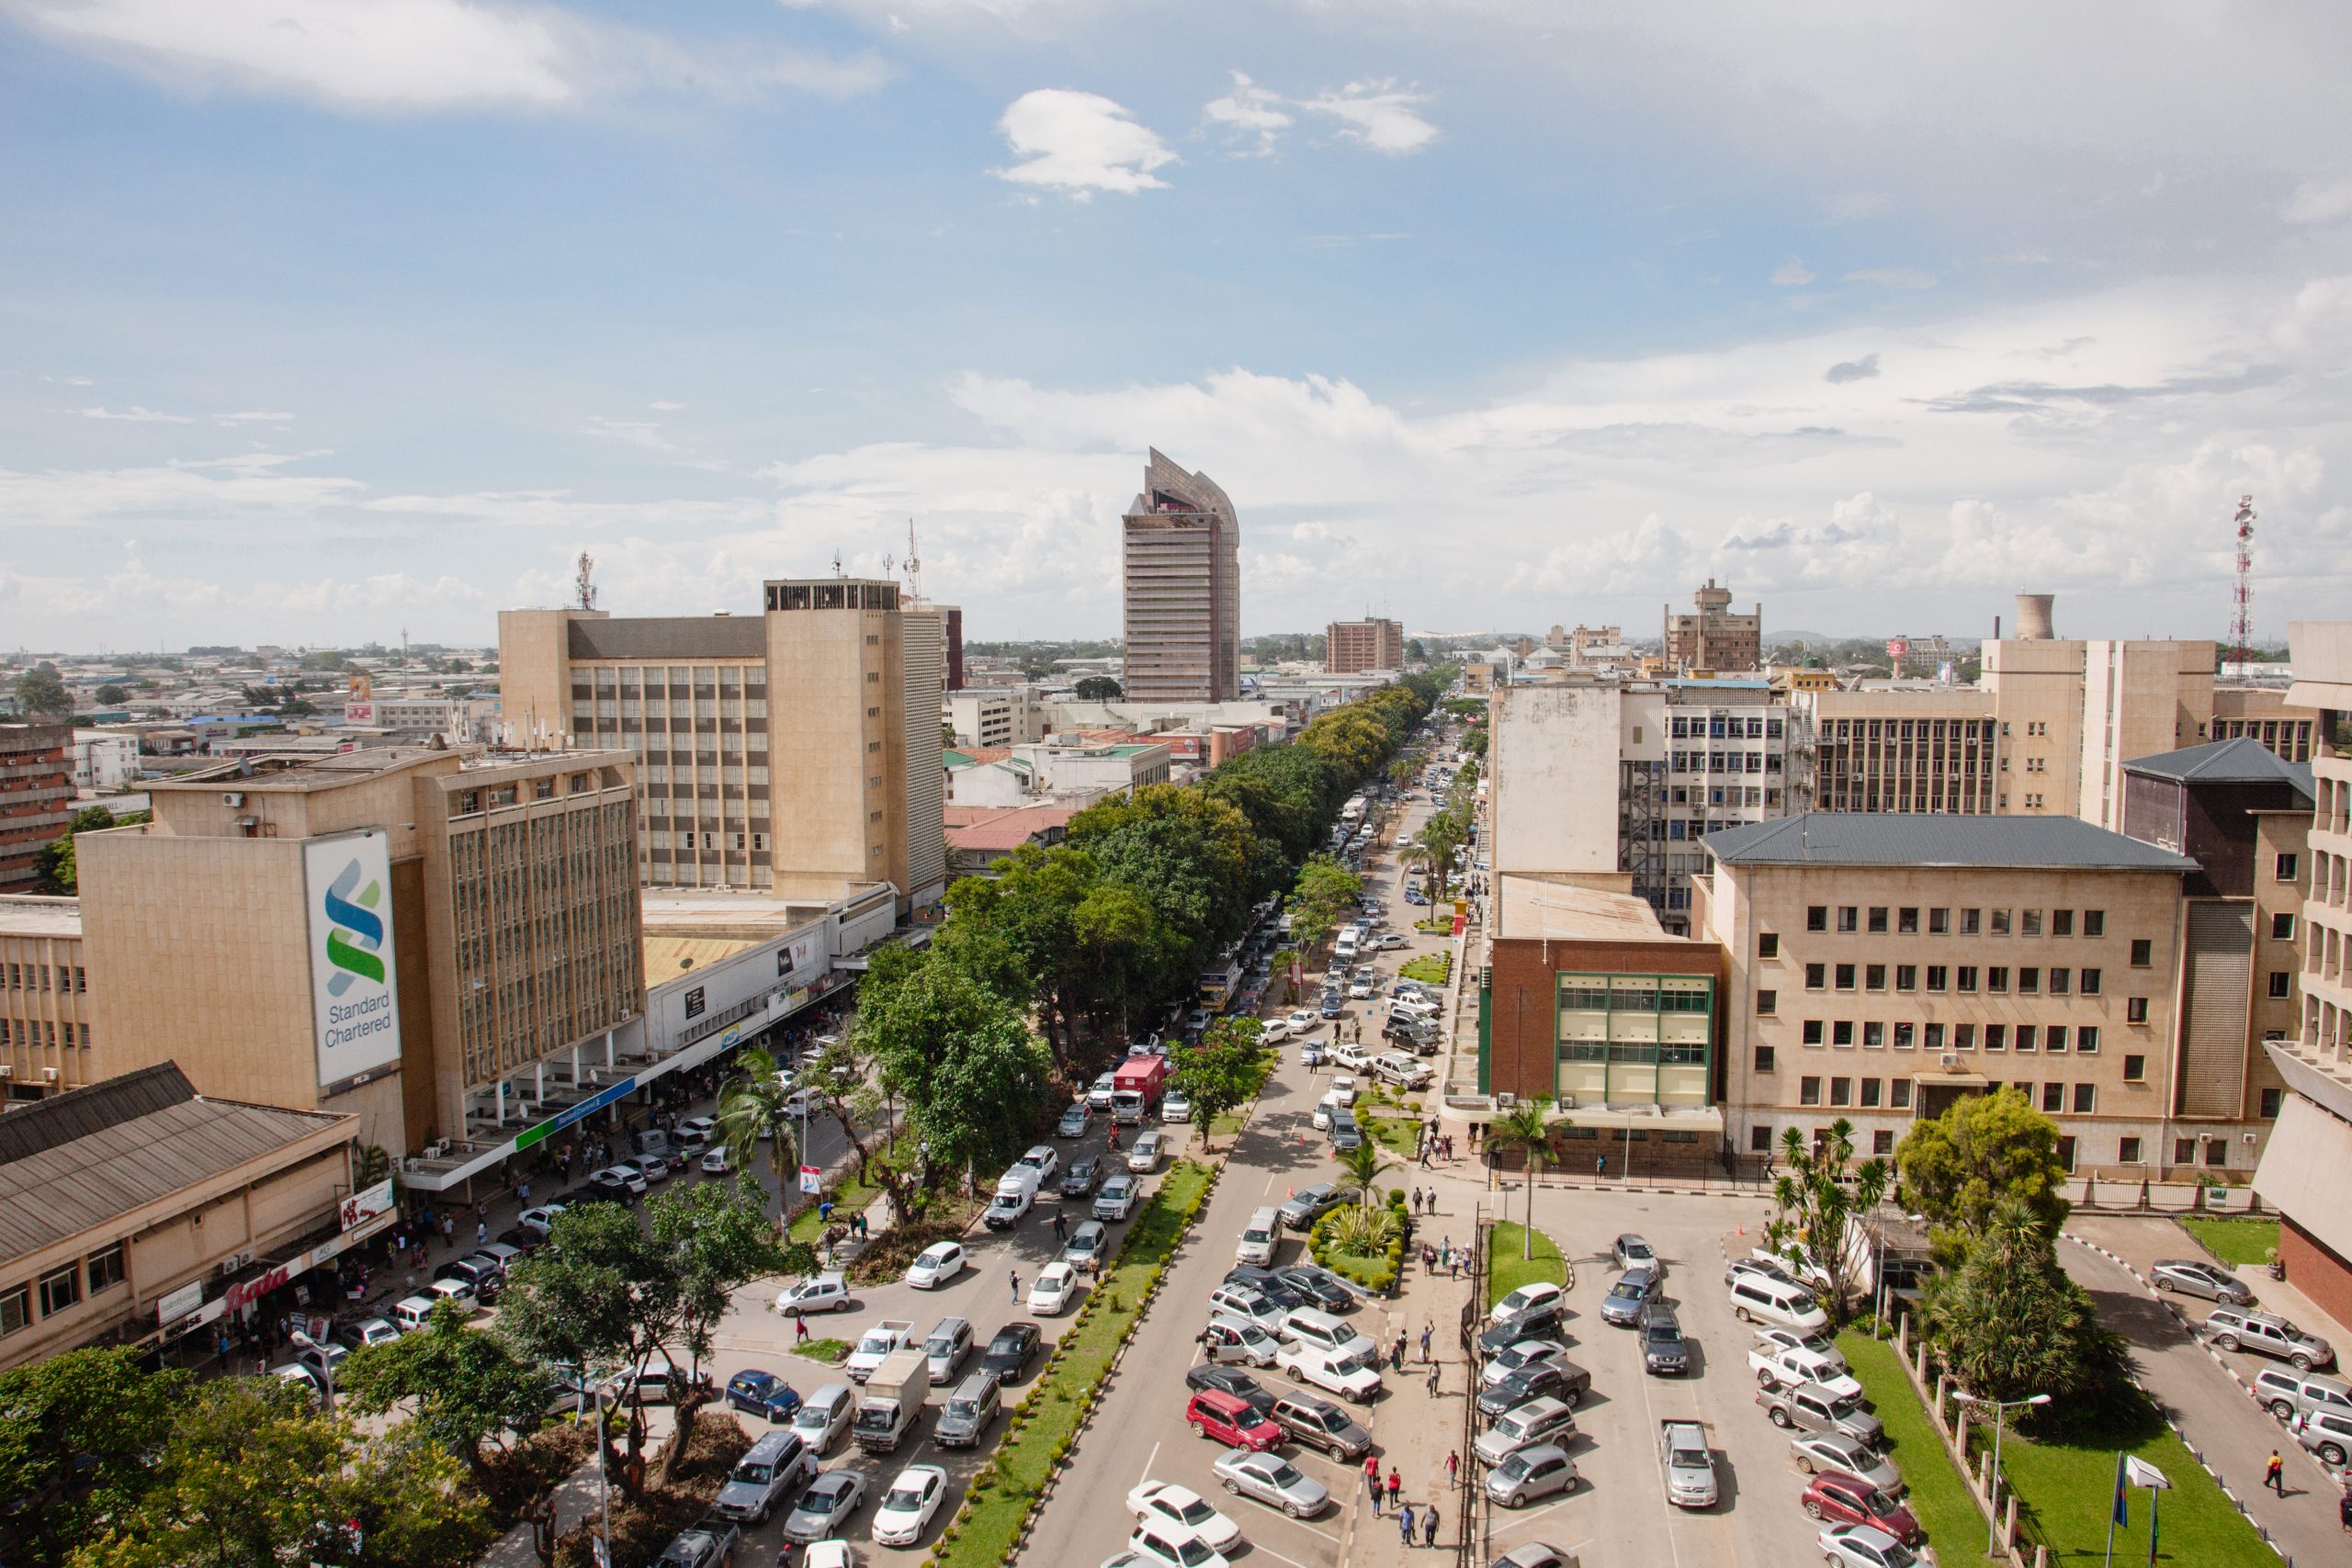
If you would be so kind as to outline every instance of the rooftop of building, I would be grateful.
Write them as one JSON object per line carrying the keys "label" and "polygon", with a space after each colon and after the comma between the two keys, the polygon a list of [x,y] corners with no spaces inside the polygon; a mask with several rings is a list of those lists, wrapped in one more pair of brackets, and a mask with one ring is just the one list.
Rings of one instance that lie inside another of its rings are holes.
{"label": "rooftop of building", "polygon": [[624,750],[537,750],[432,744],[376,746],[322,755],[299,753],[244,756],[149,785],[154,791],[191,793],[218,789],[228,784],[240,791],[290,793],[318,791],[347,786],[393,772],[437,762],[456,762],[456,772],[478,772],[551,763],[555,770],[634,761],[635,753]]}
{"label": "rooftop of building", "polygon": [[1012,755],[1011,749],[1002,747],[951,747],[943,750],[944,766],[953,769],[1009,761]]}
{"label": "rooftop of building", "polygon": [[2309,764],[2286,761],[2251,737],[2236,737],[2124,761],[2125,773],[2189,784],[2286,784],[2295,788],[2307,799],[2315,799],[2313,775]]}
{"label": "rooftop of building", "polygon": [[765,660],[766,631],[763,615],[716,615],[702,616],[616,617],[577,615],[567,622],[568,657],[575,660]]}
{"label": "rooftop of building", "polygon": [[15,1258],[91,1230],[130,1212],[272,1155],[340,1123],[356,1129],[356,1117],[203,1099],[175,1065],[165,1062],[43,1100],[0,1118],[0,1258]]}
{"label": "rooftop of building", "polygon": [[15,937],[78,939],[82,933],[82,919],[77,897],[18,895],[0,897],[0,934]]}
{"label": "rooftop of building", "polygon": [[1045,804],[1014,807],[947,807],[946,837],[952,849],[972,852],[1008,852],[1044,832],[1065,828],[1077,808],[1062,804]]}
{"label": "rooftop of building", "polygon": [[641,895],[641,923],[650,932],[658,927],[682,931],[702,927],[762,925],[779,930],[821,919],[829,907],[821,901],[788,898],[767,891],[681,888],[646,888]]}
{"label": "rooftop of building", "polygon": [[1631,893],[1531,874],[1504,873],[1496,878],[1498,920],[1494,935],[1502,940],[1555,940],[1635,942],[1669,940],[1648,900]]}
{"label": "rooftop of building", "polygon": [[2197,870],[2197,862],[2073,818],[1809,812],[1729,829],[1708,835],[1702,843],[1721,863],[1736,866],[1805,865],[2186,872]]}

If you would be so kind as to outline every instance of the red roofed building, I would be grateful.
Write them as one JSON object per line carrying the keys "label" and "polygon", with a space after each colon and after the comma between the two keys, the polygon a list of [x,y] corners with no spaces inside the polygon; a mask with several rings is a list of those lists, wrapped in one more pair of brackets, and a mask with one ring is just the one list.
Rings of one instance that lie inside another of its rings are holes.
{"label": "red roofed building", "polygon": [[1020,807],[946,807],[945,828],[952,870],[956,873],[987,874],[996,863],[1027,842],[1048,846],[1063,842],[1074,808],[1066,806],[1042,805]]}

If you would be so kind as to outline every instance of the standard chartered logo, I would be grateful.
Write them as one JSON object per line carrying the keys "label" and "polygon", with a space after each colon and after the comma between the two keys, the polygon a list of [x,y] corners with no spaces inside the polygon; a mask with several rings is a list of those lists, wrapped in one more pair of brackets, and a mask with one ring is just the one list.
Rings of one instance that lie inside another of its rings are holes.
{"label": "standard chartered logo", "polygon": [[323,908],[331,926],[326,938],[326,956],[336,971],[327,981],[328,994],[341,997],[361,978],[380,985],[387,975],[381,954],[385,930],[382,917],[376,911],[383,899],[382,883],[371,878],[360,888],[361,867],[356,857],[334,878],[323,894]]}

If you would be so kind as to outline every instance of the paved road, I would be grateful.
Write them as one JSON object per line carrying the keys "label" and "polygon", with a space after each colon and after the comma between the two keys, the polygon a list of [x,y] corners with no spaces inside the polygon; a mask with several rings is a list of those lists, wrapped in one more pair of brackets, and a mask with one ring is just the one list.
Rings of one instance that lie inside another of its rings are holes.
{"label": "paved road", "polygon": [[[2126,1269],[2089,1247],[2067,1242],[2058,1251],[2062,1265],[2091,1295],[2102,1323],[2127,1337],[2146,1389],[2173,1414],[2188,1441],[2221,1476],[2279,1547],[2301,1564],[2344,1561],[2347,1554],[2336,1511],[2340,1490],[2335,1480],[2241,1387],[2178,1318]],[[2159,1257],[2199,1257],[2198,1249],[2170,1221],[2083,1216],[2068,1224],[2142,1269]],[[2286,1461],[2284,1499],[2267,1494],[2261,1484],[2267,1457],[2275,1447]],[[2266,1358],[2223,1352],[2222,1358],[2246,1383],[2271,1362]],[[2209,1303],[2184,1300],[2183,1308],[2197,1322]]]}

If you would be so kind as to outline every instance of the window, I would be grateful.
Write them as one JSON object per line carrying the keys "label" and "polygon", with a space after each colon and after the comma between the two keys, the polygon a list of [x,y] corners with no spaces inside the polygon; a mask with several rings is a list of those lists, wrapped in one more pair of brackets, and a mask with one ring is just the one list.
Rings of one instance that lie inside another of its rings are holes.
{"label": "window", "polygon": [[2011,931],[2011,912],[2007,909],[1996,909],[1991,911],[1990,934],[2000,936],[2009,935]]}
{"label": "window", "polygon": [[1802,1105],[1817,1107],[1821,1102],[1821,1077],[1815,1076],[1801,1077],[1799,1099]]}
{"label": "window", "polygon": [[1759,1045],[1754,1048],[1753,1057],[1754,1066],[1753,1070],[1758,1073],[1770,1073],[1776,1070],[1774,1047],[1767,1045]]}
{"label": "window", "polygon": [[2127,1054],[2122,1059],[2123,1064],[2122,1076],[2126,1082],[2144,1082],[2146,1056],[2137,1054]]}
{"label": "window", "polygon": [[2217,1138],[2208,1144],[2205,1150],[2205,1164],[2210,1168],[2223,1168],[2226,1164],[2228,1145],[2225,1139]]}
{"label": "window", "polygon": [[1777,990],[1762,989],[1756,993],[1755,1012],[1760,1016],[1770,1016],[1776,1014],[1777,1001]]}
{"label": "window", "polygon": [[1958,1023],[1953,1026],[1952,1036],[1953,1049],[1962,1051],[1974,1049],[1976,1043],[1976,1026],[1972,1023]]}
{"label": "window", "polygon": [[1773,959],[1779,956],[1778,936],[1776,932],[1761,932],[1758,939],[1758,956],[1761,959]]}
{"label": "window", "polygon": [[1838,931],[1841,933],[1851,933],[1857,931],[1859,922],[1859,907],[1847,906],[1839,908],[1838,915]]}
{"label": "window", "polygon": [[1862,1029],[1862,1043],[1865,1048],[1879,1049],[1884,1046],[1884,1026],[1883,1022],[1873,1021],[1864,1022]]}
{"label": "window", "polygon": [[2173,1163],[2177,1165],[2189,1165],[2195,1162],[2195,1140],[2188,1138],[2177,1138],[2174,1143]]}
{"label": "window", "polygon": [[2086,909],[2082,912],[2082,934],[2087,938],[2098,938],[2104,936],[2104,910]]}
{"label": "window", "polygon": [[1875,991],[1885,990],[1888,966],[1883,964],[1871,964],[1865,966],[1865,988]]}
{"label": "window", "polygon": [[1893,1154],[1894,1144],[1894,1135],[1891,1130],[1875,1130],[1872,1134],[1872,1155],[1883,1156]]}
{"label": "window", "polygon": [[0,1337],[27,1327],[31,1320],[29,1289],[21,1285],[0,1294]]}
{"label": "window", "polygon": [[1827,931],[1827,906],[1809,906],[1807,912],[1807,931],[1820,932]]}
{"label": "window", "polygon": [[127,1276],[125,1248],[123,1243],[117,1244],[89,1257],[86,1261],[89,1293],[94,1295],[123,1282]]}
{"label": "window", "polygon": [[1897,1021],[1894,1026],[1894,1046],[1899,1050],[1909,1050],[1915,1046],[1915,1025],[1908,1021]]}
{"label": "window", "polygon": [[2292,940],[2295,934],[2296,916],[2293,912],[2277,912],[2271,916],[2270,935],[2273,940]]}
{"label": "window", "polygon": [[1750,1128],[1750,1148],[1752,1152],[1770,1152],[1773,1145],[1773,1129],[1765,1125],[1757,1125]]}
{"label": "window", "polygon": [[1916,907],[1905,907],[1899,908],[1897,915],[1897,931],[1902,933],[1916,934],[1919,929],[1919,909]]}
{"label": "window", "polygon": [[1943,1023],[1931,1021],[1925,1025],[1924,1045],[1927,1050],[1939,1053],[1944,1049],[1946,1038],[1946,1027]]}
{"label": "window", "polygon": [[2072,1135],[2063,1135],[2057,1140],[2056,1154],[2063,1168],[2071,1174],[2075,1168],[2076,1153],[2076,1141]]}
{"label": "window", "polygon": [[1811,1046],[1820,1046],[1824,1042],[1824,1021],[1818,1019],[1805,1020],[1803,1025],[1803,1043]]}
{"label": "window", "polygon": [[2007,1044],[2007,1026],[1999,1024],[1985,1024],[1984,1028],[1984,1047],[1987,1052],[2005,1051]]}
{"label": "window", "polygon": [[2141,997],[2127,998],[2127,1023],[2144,1024],[2148,1021],[2148,998]]}
{"label": "window", "polygon": [[1849,991],[1855,989],[1856,980],[1856,966],[1851,964],[1840,964],[1836,966],[1835,982],[1837,989]]}
{"label": "window", "polygon": [[2083,1025],[2076,1027],[2075,1033],[2075,1049],[2080,1054],[2097,1054],[2099,1048],[2098,1030],[2097,1026]]}
{"label": "window", "polygon": [[67,1310],[81,1300],[81,1271],[78,1265],[69,1265],[42,1278],[38,1284],[42,1315],[47,1317]]}
{"label": "window", "polygon": [[2280,1112],[2282,1090],[2276,1088],[2267,1088],[2260,1090],[2259,1115],[2266,1120],[2275,1120]]}
{"label": "window", "polygon": [[1930,964],[1927,968],[1927,979],[1926,989],[1931,993],[1940,993],[1948,990],[1948,970],[1946,965]]}
{"label": "window", "polygon": [[2086,997],[2093,997],[2101,994],[2101,970],[2087,967],[2079,971],[2079,993]]}
{"label": "window", "polygon": [[2290,971],[2270,971],[2267,976],[2267,996],[2273,999],[2282,999],[2291,996],[2292,976]]}
{"label": "window", "polygon": [[1962,965],[1957,967],[1955,989],[1962,993],[1974,993],[1978,988],[1978,971],[1975,965]]}
{"label": "window", "polygon": [[2043,933],[2042,913],[2038,910],[2026,910],[2019,913],[2019,935],[2036,938]]}
{"label": "window", "polygon": [[1889,1103],[1893,1109],[1908,1109],[1911,1103],[1912,1081],[1908,1078],[1896,1078],[1890,1081]]}
{"label": "window", "polygon": [[1973,908],[1962,909],[1961,935],[1973,936],[1980,933],[1980,911]]}
{"label": "window", "polygon": [[2006,994],[2008,990],[2008,968],[2004,965],[1996,965],[1985,968],[1985,990],[1991,994]]}
{"label": "window", "polygon": [[1868,930],[1871,934],[1883,934],[1887,932],[1889,913],[1888,907],[1871,907],[1869,910]]}
{"label": "window", "polygon": [[2018,990],[2020,995],[2039,995],[2041,987],[2041,969],[2036,966],[2021,966],[2018,972]]}
{"label": "window", "polygon": [[1836,1021],[1832,1027],[1832,1040],[1834,1046],[1849,1047],[1854,1043],[1854,1026],[1852,1021]]}
{"label": "window", "polygon": [[2074,911],[2070,909],[2057,909],[2050,912],[2050,932],[2054,937],[2071,937],[2074,933]]}
{"label": "window", "polygon": [[1825,988],[1826,984],[1826,965],[1820,963],[1810,963],[1805,965],[1805,986],[1808,990],[1819,990]]}
{"label": "window", "polygon": [[2132,967],[2150,967],[2152,964],[2152,942],[2150,939],[2133,939],[2130,945],[2130,963]]}
{"label": "window", "polygon": [[2015,1025],[2014,1045],[2018,1052],[2030,1052],[2037,1049],[2039,1035],[2039,1026],[2029,1024]]}
{"label": "window", "polygon": [[1880,1105],[1882,1095],[1882,1080],[1876,1077],[1869,1077],[1860,1080],[1860,1105],[1863,1108],[1876,1108]]}
{"label": "window", "polygon": [[2299,855],[2292,852],[2281,852],[2275,857],[2275,879],[2280,882],[2293,883],[2297,878],[2299,868]]}
{"label": "window", "polygon": [[1943,935],[1950,933],[1950,910],[1943,908],[1933,908],[1928,911],[1929,934]]}
{"label": "window", "polygon": [[1841,1076],[1832,1077],[1830,1081],[1830,1103],[1834,1106],[1847,1106],[1852,1103],[1852,1079]]}
{"label": "window", "polygon": [[1895,967],[1895,988],[1900,991],[1909,991],[1917,988],[1917,966],[1910,964],[1900,964]]}
{"label": "window", "polygon": [[2142,1138],[2135,1136],[2127,1136],[2120,1139],[2119,1145],[2119,1163],[2129,1164],[2140,1163],[2142,1159]]}
{"label": "window", "polygon": [[2041,1086],[2041,1108],[2045,1113],[2055,1114],[2064,1112],[2066,1086],[2063,1083],[2050,1082]]}

